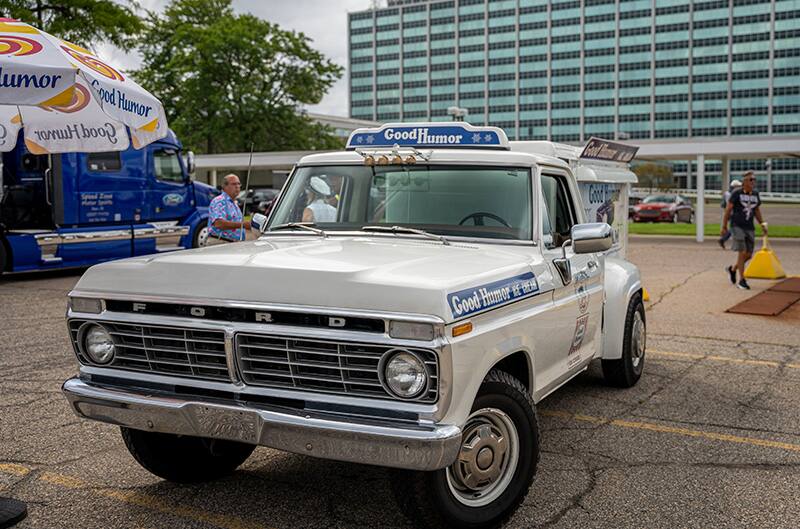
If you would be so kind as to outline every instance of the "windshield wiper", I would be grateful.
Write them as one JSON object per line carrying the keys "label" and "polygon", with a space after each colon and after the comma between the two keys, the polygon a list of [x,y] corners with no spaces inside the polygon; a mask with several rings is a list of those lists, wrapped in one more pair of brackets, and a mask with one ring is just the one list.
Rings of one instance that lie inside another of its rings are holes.
{"label": "windshield wiper", "polygon": [[297,228],[312,232],[323,237],[323,238],[327,238],[327,234],[324,230],[317,228],[313,222],[291,222],[277,225],[270,228],[269,231],[273,231],[285,229],[293,229]]}
{"label": "windshield wiper", "polygon": [[440,241],[444,245],[450,245],[450,242],[443,236],[434,234],[423,230],[402,226],[395,225],[390,227],[386,226],[365,226],[361,228],[361,231],[374,232],[382,232],[395,234],[400,233],[407,233],[420,235]]}

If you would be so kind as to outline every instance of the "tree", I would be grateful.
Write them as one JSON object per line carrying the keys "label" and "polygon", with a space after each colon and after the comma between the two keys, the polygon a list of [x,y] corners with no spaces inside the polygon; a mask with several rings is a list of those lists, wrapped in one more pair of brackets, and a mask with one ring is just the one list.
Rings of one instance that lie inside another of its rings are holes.
{"label": "tree", "polygon": [[58,37],[91,49],[95,45],[101,42],[109,42],[125,50],[130,49],[134,43],[132,38],[144,28],[142,22],[134,10],[135,4],[124,5],[112,0],[60,0],[56,1],[34,0],[0,0],[0,13],[4,17],[17,19],[33,25]]}
{"label": "tree", "polygon": [[234,14],[230,0],[174,0],[162,14],[150,12],[139,47],[142,57],[142,68],[134,74],[142,85],[159,97],[165,105],[170,125],[187,146],[205,153],[248,151],[252,141],[256,150],[289,150],[339,148],[342,143],[330,134],[330,129],[314,122],[297,111],[301,105],[318,103],[328,89],[342,74],[342,69],[310,46],[310,41],[304,34],[283,30],[276,25],[248,14]]}
{"label": "tree", "polygon": [[658,189],[668,189],[674,187],[673,174],[672,168],[667,165],[648,162],[635,164],[632,169],[639,179],[638,187],[646,187]]}

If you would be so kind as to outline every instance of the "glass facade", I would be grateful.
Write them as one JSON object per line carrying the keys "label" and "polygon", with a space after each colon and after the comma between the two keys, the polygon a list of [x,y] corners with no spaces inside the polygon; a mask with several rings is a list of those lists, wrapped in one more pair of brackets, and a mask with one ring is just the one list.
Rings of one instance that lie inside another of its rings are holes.
{"label": "glass facade", "polygon": [[[502,126],[511,139],[546,139],[562,142],[582,143],[591,136],[624,139],[656,139],[733,136],[799,135],[800,125],[800,0],[720,0],[704,1],[648,0],[393,0],[388,7],[349,14],[350,75],[350,117],[381,121],[449,121],[448,106],[467,107],[469,123]],[[800,166],[792,160],[772,160],[773,191],[800,192]],[[713,183],[714,167],[708,166],[707,173]],[[732,173],[740,163],[732,162]]]}

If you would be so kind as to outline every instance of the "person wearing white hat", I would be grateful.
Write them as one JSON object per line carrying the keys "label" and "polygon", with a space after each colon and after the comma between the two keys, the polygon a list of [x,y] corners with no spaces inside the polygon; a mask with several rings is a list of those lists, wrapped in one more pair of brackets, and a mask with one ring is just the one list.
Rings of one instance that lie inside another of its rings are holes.
{"label": "person wearing white hat", "polygon": [[[729,189],[723,193],[722,202],[721,200],[722,215],[723,221],[725,216],[725,211],[732,192],[742,187],[741,180],[735,179],[730,182]],[[725,250],[725,245],[732,235],[730,228],[726,226],[726,231],[718,240],[719,245]]]}
{"label": "person wearing white hat", "polygon": [[325,175],[320,176],[312,176],[308,181],[306,186],[307,204],[303,212],[302,221],[314,223],[327,222],[336,222],[337,209],[326,201],[332,194],[331,188],[325,179]]}

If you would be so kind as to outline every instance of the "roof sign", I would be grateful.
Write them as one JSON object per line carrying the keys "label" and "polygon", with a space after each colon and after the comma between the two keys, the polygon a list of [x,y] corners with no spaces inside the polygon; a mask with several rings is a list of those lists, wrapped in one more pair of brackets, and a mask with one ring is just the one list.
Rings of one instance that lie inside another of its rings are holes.
{"label": "roof sign", "polygon": [[398,146],[403,147],[448,148],[464,148],[509,149],[509,143],[506,134],[502,129],[495,127],[476,127],[466,123],[417,123],[415,124],[386,124],[376,129],[358,129],[352,132],[348,140],[346,148],[351,150],[361,148],[382,148]]}
{"label": "roof sign", "polygon": [[616,162],[630,162],[635,156],[639,148],[638,146],[628,145],[614,142],[595,137],[591,137],[580,155],[581,159],[591,159]]}

